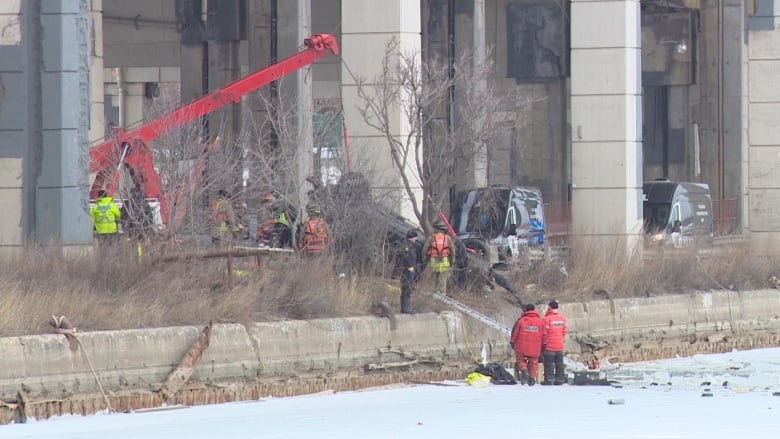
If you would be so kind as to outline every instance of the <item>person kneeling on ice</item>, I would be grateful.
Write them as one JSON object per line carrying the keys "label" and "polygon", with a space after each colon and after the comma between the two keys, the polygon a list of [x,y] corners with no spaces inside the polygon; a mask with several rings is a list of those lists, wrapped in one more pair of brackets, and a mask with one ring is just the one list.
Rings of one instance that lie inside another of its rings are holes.
{"label": "person kneeling on ice", "polygon": [[543,331],[544,323],[535,308],[534,304],[526,304],[523,313],[516,323],[510,339],[510,345],[515,351],[517,366],[520,370],[520,383],[532,386],[536,383],[539,359],[542,351]]}

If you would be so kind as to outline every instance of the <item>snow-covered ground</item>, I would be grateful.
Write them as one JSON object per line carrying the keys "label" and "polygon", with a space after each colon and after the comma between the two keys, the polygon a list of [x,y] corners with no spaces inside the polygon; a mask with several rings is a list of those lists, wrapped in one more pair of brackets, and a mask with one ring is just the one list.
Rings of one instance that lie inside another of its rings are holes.
{"label": "snow-covered ground", "polygon": [[357,439],[404,438],[523,438],[752,438],[780,437],[780,396],[772,395],[780,393],[780,348],[775,348],[624,365],[608,373],[608,378],[620,380],[624,387],[594,386],[548,386],[492,385],[476,387],[457,382],[296,397],[128,414],[102,414],[85,417],[64,417],[25,424],[0,426],[0,438],[114,439],[127,438],[298,438],[307,437]]}

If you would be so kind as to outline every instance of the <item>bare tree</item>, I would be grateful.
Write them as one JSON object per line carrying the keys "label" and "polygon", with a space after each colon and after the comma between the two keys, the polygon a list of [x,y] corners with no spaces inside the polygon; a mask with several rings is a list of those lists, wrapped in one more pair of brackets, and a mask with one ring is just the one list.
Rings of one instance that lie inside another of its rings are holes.
{"label": "bare tree", "polygon": [[[251,207],[255,208],[255,203],[261,194],[271,192],[279,205],[283,206],[290,222],[293,243],[296,239],[297,226],[304,220],[303,211],[305,200],[299,199],[304,187],[308,184],[303,176],[299,174],[298,163],[304,153],[311,153],[302,150],[299,145],[304,144],[302,134],[311,132],[307,127],[297,126],[300,122],[312,124],[312,117],[298,118],[294,103],[272,93],[260,93],[253,96],[261,109],[262,118],[257,119],[247,116],[243,122],[248,134],[246,138],[251,140],[245,146],[246,158],[244,171],[247,178],[246,185]],[[262,221],[263,217],[256,220]]]}
{"label": "bare tree", "polygon": [[[484,62],[477,62],[469,52],[456,59],[452,76],[448,65],[436,59],[422,61],[418,51],[401,51],[398,39],[392,39],[386,46],[380,74],[370,82],[359,77],[357,91],[361,104],[359,111],[364,121],[384,136],[392,162],[397,170],[406,195],[411,202],[415,216],[426,231],[430,231],[429,221],[442,206],[448,191],[440,189],[452,186],[452,170],[477,165],[476,160],[489,164],[491,144],[500,134],[518,128],[522,112],[531,100],[522,96],[517,89],[509,92],[499,92],[493,81],[494,69],[491,55],[486,56]],[[446,117],[441,117],[442,109],[446,109],[452,87],[459,91],[458,111],[462,116],[452,127]],[[401,110],[407,131],[398,136],[391,118]],[[415,190],[416,186],[421,188],[421,196]]]}
{"label": "bare tree", "polygon": [[[248,148],[247,166],[249,177],[248,189],[258,195],[265,192],[272,192],[276,199],[286,206],[290,215],[294,243],[297,239],[298,226],[305,221],[302,202],[315,205],[322,211],[328,224],[335,262],[340,272],[367,272],[386,265],[386,245],[389,225],[371,197],[368,180],[361,174],[350,172],[345,151],[339,149],[333,136],[344,136],[340,108],[331,102],[321,103],[318,109],[319,129],[310,130],[297,128],[295,120],[303,120],[313,123],[315,116],[297,117],[297,109],[292,103],[279,98],[262,94],[257,97],[263,118],[244,123],[252,133],[247,137],[256,139]],[[313,170],[303,180],[296,169],[300,154],[313,154]],[[314,151],[304,151],[298,146],[302,143],[301,134],[314,132]],[[298,200],[296,194],[301,193],[302,184],[308,188],[306,200]],[[365,165],[371,162],[363,157],[353,157],[352,160]],[[360,168],[371,171],[371,164]]]}
{"label": "bare tree", "polygon": [[[200,119],[187,124],[162,127],[163,134],[146,146],[153,157],[155,172],[160,179],[160,194],[141,193],[146,202],[140,203],[133,196],[134,180],[142,181],[150,176],[134,175],[129,170],[123,173],[117,197],[130,206],[127,210],[132,214],[142,213],[146,203],[151,207],[151,223],[141,229],[141,237],[164,245],[180,238],[182,234],[193,237],[206,235],[211,224],[209,195],[223,188],[230,191],[241,174],[240,155],[235,152],[245,142],[243,133],[232,137],[229,145],[220,134],[224,126],[211,126],[208,131]],[[168,114],[178,106],[178,90],[167,90],[161,96],[153,101],[149,109],[152,119]],[[205,173],[207,160],[209,173]],[[160,195],[154,200],[153,195]]]}

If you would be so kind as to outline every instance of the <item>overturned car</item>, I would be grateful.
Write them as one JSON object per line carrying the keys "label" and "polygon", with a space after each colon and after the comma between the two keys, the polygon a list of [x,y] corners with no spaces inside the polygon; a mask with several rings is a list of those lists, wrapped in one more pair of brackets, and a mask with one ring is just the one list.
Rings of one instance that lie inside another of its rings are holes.
{"label": "overturned car", "polygon": [[453,201],[452,212],[453,227],[468,248],[474,249],[478,254],[494,265],[520,257],[540,258],[545,254],[545,231],[546,225],[541,191],[537,188],[520,186],[514,187],[491,186],[487,188],[479,188],[461,192]]}

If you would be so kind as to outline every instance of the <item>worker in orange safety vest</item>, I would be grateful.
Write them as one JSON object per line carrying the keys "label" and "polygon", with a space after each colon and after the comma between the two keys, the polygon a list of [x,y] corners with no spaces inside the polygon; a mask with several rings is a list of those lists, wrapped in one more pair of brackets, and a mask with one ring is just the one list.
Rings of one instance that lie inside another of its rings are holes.
{"label": "worker in orange safety vest", "polygon": [[213,202],[211,207],[212,215],[211,238],[214,245],[220,246],[229,245],[234,232],[238,232],[239,230],[235,214],[232,206],[230,202],[227,198],[227,192],[224,190],[219,190],[217,199]]}
{"label": "worker in orange safety vest", "polygon": [[433,223],[434,232],[431,236],[427,237],[422,249],[423,262],[429,266],[430,270],[436,278],[435,282],[437,290],[440,294],[447,295],[447,282],[451,272],[451,268],[454,264],[454,260],[456,247],[451,237],[446,234],[446,227],[440,219]]}
{"label": "worker in orange safety vest", "polygon": [[309,217],[303,227],[303,236],[300,245],[301,250],[306,254],[311,255],[318,255],[323,253],[326,249],[329,240],[328,231],[328,227],[322,216],[320,209],[313,205],[307,207]]}

